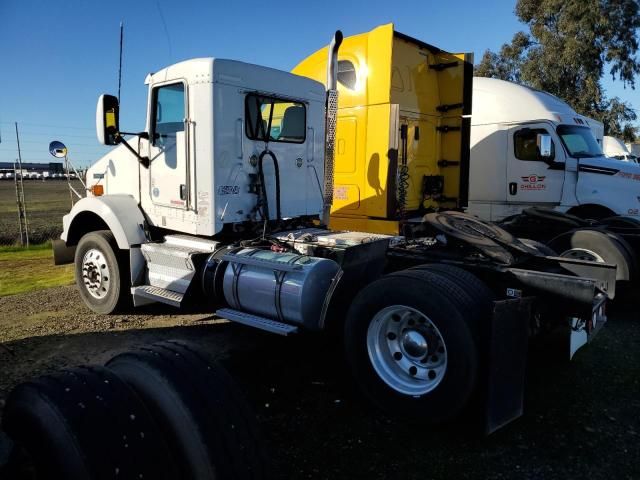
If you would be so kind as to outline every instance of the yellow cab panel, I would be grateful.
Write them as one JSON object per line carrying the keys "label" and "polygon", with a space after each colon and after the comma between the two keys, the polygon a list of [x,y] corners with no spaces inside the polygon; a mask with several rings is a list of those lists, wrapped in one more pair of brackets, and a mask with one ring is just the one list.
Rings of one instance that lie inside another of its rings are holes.
{"label": "yellow cab panel", "polygon": [[[471,104],[472,58],[470,54],[451,54],[394,31],[393,24],[386,24],[365,33],[345,38],[339,52],[338,79],[338,120],[336,138],[335,176],[331,228],[361,230],[379,233],[399,233],[401,223],[412,217],[420,216],[430,208],[458,208],[466,205]],[[326,83],[328,49],[323,47],[293,68],[294,73]]]}

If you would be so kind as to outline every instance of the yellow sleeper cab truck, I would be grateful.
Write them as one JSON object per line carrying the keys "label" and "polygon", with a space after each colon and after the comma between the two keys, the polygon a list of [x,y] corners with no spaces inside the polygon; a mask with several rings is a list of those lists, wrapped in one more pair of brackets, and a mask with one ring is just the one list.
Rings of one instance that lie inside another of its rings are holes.
{"label": "yellow sleeper cab truck", "polygon": [[[472,53],[452,54],[395,31],[391,23],[362,34],[346,37],[341,47],[338,64],[338,85],[339,95],[335,166],[334,197],[331,220],[331,228],[390,234],[400,234],[401,222],[419,218],[431,207],[458,208],[466,205],[468,185],[470,124],[473,60]],[[327,61],[327,48],[322,48],[298,64],[292,72],[326,83]]]}

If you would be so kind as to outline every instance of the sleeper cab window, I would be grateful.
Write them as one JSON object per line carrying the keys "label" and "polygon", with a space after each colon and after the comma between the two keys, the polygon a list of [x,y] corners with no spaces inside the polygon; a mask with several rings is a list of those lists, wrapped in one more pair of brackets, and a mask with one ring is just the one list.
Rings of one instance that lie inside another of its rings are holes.
{"label": "sleeper cab window", "polygon": [[[537,134],[550,134],[544,129],[535,129],[525,128],[514,132],[514,151],[516,159],[527,161],[539,161],[537,143]],[[552,140],[551,149],[551,159],[555,158],[555,145]]]}
{"label": "sleeper cab window", "polygon": [[306,136],[306,108],[303,103],[279,98],[254,94],[247,94],[245,101],[245,129],[248,139],[269,142],[304,143]]}
{"label": "sleeper cab window", "polygon": [[154,137],[153,144],[161,146],[175,142],[176,133],[184,131],[185,107],[184,83],[176,83],[159,87],[154,89],[153,102],[153,127],[152,129]]}
{"label": "sleeper cab window", "polygon": [[351,90],[356,90],[357,78],[356,70],[354,65],[351,61],[347,60],[339,60],[338,63],[337,74],[337,78],[338,82],[347,88]]}

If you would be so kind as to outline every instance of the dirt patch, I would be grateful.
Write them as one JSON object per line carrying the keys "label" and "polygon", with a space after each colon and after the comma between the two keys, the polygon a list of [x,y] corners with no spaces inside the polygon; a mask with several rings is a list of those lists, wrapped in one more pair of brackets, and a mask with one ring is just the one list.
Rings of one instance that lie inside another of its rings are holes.
{"label": "dirt patch", "polygon": [[530,355],[524,416],[488,438],[480,435],[469,417],[443,428],[393,420],[368,407],[353,389],[339,350],[327,339],[315,337],[282,338],[217,320],[207,311],[176,315],[161,307],[122,316],[97,316],[84,308],[74,287],[61,287],[23,295],[0,298],[0,397],[17,382],[54,368],[81,363],[99,363],[132,346],[169,338],[194,340],[221,357],[246,392],[267,435],[279,478],[337,479],[512,478],[533,479],[602,478],[631,479],[640,477],[640,319],[633,309],[612,312],[610,322],[591,345],[579,352],[572,363],[552,360],[543,349]]}

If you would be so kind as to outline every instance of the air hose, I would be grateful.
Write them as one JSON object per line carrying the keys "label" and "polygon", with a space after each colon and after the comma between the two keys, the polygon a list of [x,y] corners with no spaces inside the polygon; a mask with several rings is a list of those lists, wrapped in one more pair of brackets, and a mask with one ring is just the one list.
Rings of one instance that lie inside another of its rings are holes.
{"label": "air hose", "polygon": [[277,220],[281,220],[280,189],[280,182],[279,167],[277,159],[274,153],[267,148],[260,155],[258,159],[258,170],[261,189],[261,194],[264,204],[263,212],[265,221],[269,221],[269,207],[263,168],[263,160],[266,155],[270,156],[274,164],[275,180],[276,208]]}
{"label": "air hose", "polygon": [[406,207],[408,198],[409,182],[408,153],[408,125],[402,125],[401,128],[402,153],[401,160],[401,164],[398,168],[397,205],[397,213],[399,218],[403,220],[406,215]]}

